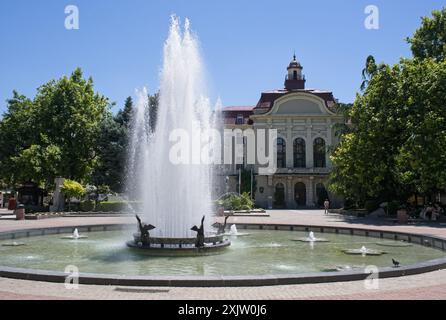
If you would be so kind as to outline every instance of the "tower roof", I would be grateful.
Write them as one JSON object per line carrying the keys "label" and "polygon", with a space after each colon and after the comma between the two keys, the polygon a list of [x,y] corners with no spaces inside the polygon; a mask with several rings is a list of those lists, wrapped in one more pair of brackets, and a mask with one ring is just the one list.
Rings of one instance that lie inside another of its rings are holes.
{"label": "tower roof", "polygon": [[287,69],[298,68],[303,69],[302,65],[300,63],[296,58],[296,57],[295,53],[293,56],[293,60],[290,63]]}

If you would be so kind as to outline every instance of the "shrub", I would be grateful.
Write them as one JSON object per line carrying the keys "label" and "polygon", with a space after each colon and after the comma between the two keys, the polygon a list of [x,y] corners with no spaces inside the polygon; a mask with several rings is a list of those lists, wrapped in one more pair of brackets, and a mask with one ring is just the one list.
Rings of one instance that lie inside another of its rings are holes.
{"label": "shrub", "polygon": [[365,206],[364,206],[366,210],[370,213],[378,209],[380,204],[379,201],[373,200],[369,200],[365,202]]}
{"label": "shrub", "polygon": [[27,214],[31,214],[40,213],[49,212],[49,207],[41,206],[29,205],[25,205],[25,213]]}
{"label": "shrub", "polygon": [[[72,198],[76,198],[80,199],[85,193],[86,191],[84,187],[79,183],[75,181],[66,179],[68,180],[65,180],[63,185],[61,189],[62,192],[68,200],[69,207],[68,210],[71,211],[72,209],[71,204],[71,200]],[[78,207],[75,211],[79,210],[79,208]]]}
{"label": "shrub", "polygon": [[113,201],[105,201],[107,202],[102,202],[97,205],[95,211],[104,212],[114,212],[127,211],[131,211],[131,208],[137,212],[142,210],[142,204],[141,202],[137,202]]}
{"label": "shrub", "polygon": [[90,200],[86,200],[88,201],[82,201],[80,204],[80,211],[85,212],[91,212],[95,209],[95,205],[94,201]]}
{"label": "shrub", "polygon": [[70,205],[69,206],[68,209],[65,209],[65,212],[77,212],[81,211],[80,208],[80,202],[72,202],[68,204]]}
{"label": "shrub", "polygon": [[109,212],[119,212],[123,209],[124,205],[124,203],[122,202],[101,202],[96,206],[96,210],[94,211]]}
{"label": "shrub", "polygon": [[392,201],[388,203],[388,206],[387,211],[389,215],[396,215],[398,210],[400,206],[400,203],[397,201]]}
{"label": "shrub", "polygon": [[232,194],[228,195],[217,201],[217,205],[224,207],[225,210],[251,210],[254,206],[254,204],[250,197],[250,193],[243,193],[242,195]]}

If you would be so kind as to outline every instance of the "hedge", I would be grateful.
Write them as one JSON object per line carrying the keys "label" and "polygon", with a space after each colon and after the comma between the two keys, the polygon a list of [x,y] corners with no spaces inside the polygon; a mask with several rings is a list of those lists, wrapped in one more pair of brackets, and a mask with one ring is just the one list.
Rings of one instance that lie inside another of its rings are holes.
{"label": "hedge", "polygon": [[106,202],[102,202],[98,203],[94,211],[98,212],[117,212],[124,211],[128,212],[134,210],[138,212],[142,211],[142,203],[140,202],[129,202],[119,201],[111,202],[113,201],[108,201]]}

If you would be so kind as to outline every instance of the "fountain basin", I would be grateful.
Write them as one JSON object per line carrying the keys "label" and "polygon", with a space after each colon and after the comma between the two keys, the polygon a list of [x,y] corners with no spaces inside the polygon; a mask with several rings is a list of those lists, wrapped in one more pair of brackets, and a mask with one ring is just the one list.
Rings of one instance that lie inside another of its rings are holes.
{"label": "fountain basin", "polygon": [[387,247],[409,247],[413,246],[413,244],[405,242],[398,242],[400,243],[392,242],[383,242],[381,243],[377,242],[376,245]]}
{"label": "fountain basin", "polygon": [[77,236],[77,237],[72,235],[70,236],[65,236],[61,238],[63,239],[72,240],[85,239],[89,237],[87,236]]}
{"label": "fountain basin", "polygon": [[230,241],[223,238],[223,235],[211,236],[205,238],[205,246],[200,248],[196,248],[195,245],[196,238],[163,238],[151,237],[149,245],[143,245],[140,240],[140,234],[135,232],[133,241],[129,241],[125,244],[129,247],[136,250],[140,253],[156,256],[194,256],[211,255],[221,253],[223,250],[231,245]]}
{"label": "fountain basin", "polygon": [[[377,265],[380,269],[380,278],[398,277],[422,273],[446,268],[446,258],[444,254],[446,246],[446,239],[420,234],[407,234],[391,231],[375,232],[369,229],[364,237],[364,229],[349,229],[332,226],[323,227],[286,225],[239,225],[239,228],[251,232],[251,237],[234,238],[231,245],[223,254],[192,257],[161,257],[145,255],[136,249],[129,249],[121,239],[134,227],[129,225],[108,224],[110,225],[87,225],[78,228],[80,232],[88,232],[89,240],[77,242],[76,247],[60,239],[60,234],[72,232],[72,227],[64,227],[24,230],[0,233],[0,240],[10,241],[31,237],[37,237],[31,243],[19,248],[0,247],[1,252],[0,277],[65,283],[66,275],[63,270],[69,264],[75,264],[82,270],[79,283],[99,285],[208,287],[223,286],[261,286],[363,280],[371,275],[363,269],[368,265]],[[387,256],[368,256],[358,260],[356,256],[339,254],[339,245],[343,243],[364,243],[367,247],[379,242],[390,242],[392,238],[398,241],[405,239],[414,246],[409,248],[395,248],[389,247]],[[290,241],[294,237],[304,236],[303,232],[313,227],[331,241],[321,246],[316,245],[309,255],[308,246]],[[393,268],[391,258],[395,258],[403,263],[400,268]],[[272,249],[269,245],[273,241],[286,245]],[[338,270],[337,266],[355,266],[359,264],[358,268]],[[38,256],[31,260],[22,258],[37,252]],[[278,260],[280,265],[291,266],[288,268],[278,268]]]}
{"label": "fountain basin", "polygon": [[26,244],[22,242],[12,242],[10,243],[6,243],[2,244],[2,246],[7,247],[14,247],[25,246]]}
{"label": "fountain basin", "polygon": [[325,243],[330,242],[329,240],[322,238],[311,239],[309,238],[299,238],[297,239],[292,239],[292,241],[302,242],[309,243],[319,242],[320,243]]}
{"label": "fountain basin", "polygon": [[354,255],[371,256],[380,256],[384,254],[386,254],[386,252],[378,250],[368,249],[365,251],[364,251],[360,249],[346,249],[348,250],[343,250],[343,253],[350,255]]}

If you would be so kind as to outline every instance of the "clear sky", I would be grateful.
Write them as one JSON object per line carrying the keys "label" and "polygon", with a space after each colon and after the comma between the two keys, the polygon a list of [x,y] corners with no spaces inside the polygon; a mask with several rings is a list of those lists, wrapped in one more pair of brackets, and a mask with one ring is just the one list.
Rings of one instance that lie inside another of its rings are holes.
{"label": "clear sky", "polygon": [[[282,88],[287,66],[295,51],[304,68],[308,87],[333,91],[336,98],[343,102],[352,102],[361,82],[361,71],[367,56],[372,53],[379,62],[396,63],[400,57],[410,56],[410,50],[404,39],[411,35],[420,24],[420,18],[445,5],[445,1],[431,0],[278,0],[272,1],[252,0],[0,0],[0,114],[5,110],[5,100],[11,97],[13,88],[30,97],[34,96],[36,88],[49,80],[70,73],[78,66],[84,70],[85,75],[93,77],[96,89],[118,103],[116,109],[121,107],[126,97],[134,94],[134,89],[145,86],[152,92],[157,91],[163,44],[166,38],[171,14],[190,18],[193,29],[198,35],[209,76],[209,86],[212,100],[221,97],[224,105],[253,105],[257,103],[261,91]],[[77,5],[80,11],[80,30],[65,30],[65,7],[70,4]],[[368,30],[363,26],[366,15],[363,11],[367,5],[376,5],[380,11],[380,29]]]}

